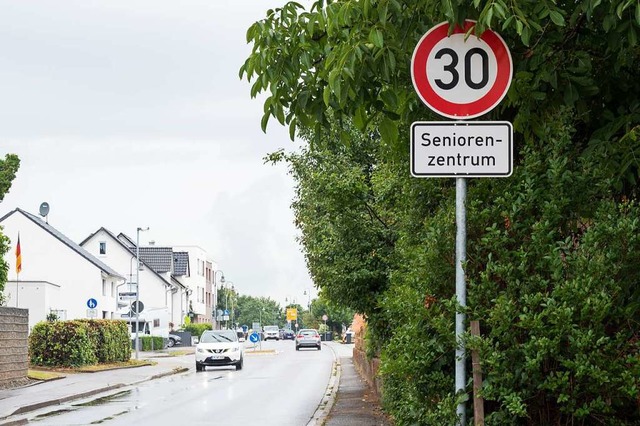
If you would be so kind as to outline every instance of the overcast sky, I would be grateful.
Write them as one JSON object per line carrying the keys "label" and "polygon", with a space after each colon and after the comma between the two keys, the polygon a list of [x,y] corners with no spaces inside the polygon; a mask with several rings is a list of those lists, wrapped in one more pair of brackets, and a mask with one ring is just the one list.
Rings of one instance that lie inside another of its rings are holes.
{"label": "overcast sky", "polygon": [[[251,23],[264,17],[268,8],[284,4],[284,0],[152,0],[0,1],[0,154],[17,153],[22,162],[16,181],[0,206],[0,216],[18,207],[36,214],[42,201],[50,203],[49,223],[78,243],[102,226],[116,233],[123,232],[135,238],[136,228],[150,226],[150,231],[141,234],[141,244],[154,239],[157,245],[198,245],[211,254],[228,281],[232,281],[241,294],[270,297],[283,304],[286,297],[306,302],[305,288],[316,294],[307,272],[290,209],[294,184],[284,165],[274,166],[262,162],[265,155],[282,147],[292,151],[298,146],[288,139],[287,130],[272,120],[266,136],[260,129],[262,103],[249,97],[250,84],[238,78],[238,70],[251,51],[244,34]],[[21,241],[24,268],[28,268],[28,241]]]}

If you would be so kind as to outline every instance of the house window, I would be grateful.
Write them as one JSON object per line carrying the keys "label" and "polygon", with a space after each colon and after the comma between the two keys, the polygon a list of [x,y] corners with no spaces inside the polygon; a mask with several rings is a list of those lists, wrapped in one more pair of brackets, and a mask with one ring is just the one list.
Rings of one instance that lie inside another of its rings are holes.
{"label": "house window", "polygon": [[107,311],[102,311],[102,318],[104,319],[108,319],[109,317],[109,312]]}
{"label": "house window", "polygon": [[154,319],[153,324],[154,328],[160,327],[160,320],[158,319]]}
{"label": "house window", "polygon": [[105,255],[106,253],[106,242],[99,242],[99,254],[101,255]]}
{"label": "house window", "polygon": [[110,284],[111,292],[111,297],[115,297],[115,288],[116,288],[113,281],[112,280]]}
{"label": "house window", "polygon": [[107,283],[105,279],[102,279],[102,294],[103,296],[107,296]]}

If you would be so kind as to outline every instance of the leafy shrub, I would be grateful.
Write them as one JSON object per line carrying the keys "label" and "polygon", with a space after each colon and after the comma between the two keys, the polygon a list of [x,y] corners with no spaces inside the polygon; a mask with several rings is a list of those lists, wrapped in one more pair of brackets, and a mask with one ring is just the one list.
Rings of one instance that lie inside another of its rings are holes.
{"label": "leafy shrub", "polygon": [[120,320],[72,320],[68,321],[41,322],[35,325],[29,336],[29,355],[30,361],[33,365],[74,367],[99,363],[106,363],[118,361],[126,361],[130,359],[129,338],[128,329],[126,323]]}
{"label": "leafy shrub", "polygon": [[145,351],[151,351],[160,350],[164,349],[164,338],[159,336],[153,336],[143,335],[145,336],[140,336],[140,340],[141,344],[140,350]]}
{"label": "leafy shrub", "polygon": [[205,330],[210,330],[212,329],[212,325],[207,323],[196,323],[198,324],[190,323],[192,324],[185,325],[183,328],[185,332],[190,332],[192,336],[198,337],[199,338]]}
{"label": "leafy shrub", "polygon": [[72,367],[94,364],[98,361],[94,348],[94,342],[90,336],[91,332],[88,325],[85,321],[62,321],[48,322],[44,321],[35,325],[29,337],[29,348],[30,362],[35,365],[50,366],[67,366]]}

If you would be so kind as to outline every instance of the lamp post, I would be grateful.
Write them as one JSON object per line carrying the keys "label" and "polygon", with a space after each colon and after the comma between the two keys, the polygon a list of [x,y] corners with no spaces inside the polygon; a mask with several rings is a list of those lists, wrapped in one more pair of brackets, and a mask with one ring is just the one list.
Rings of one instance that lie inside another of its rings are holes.
{"label": "lamp post", "polygon": [[[232,281],[228,281],[228,284],[225,291],[225,311],[227,314],[227,320],[225,320],[225,323],[226,329],[229,329],[228,301],[229,291],[231,289],[233,292],[234,288],[234,284]],[[229,288],[230,284],[231,288]]]}
{"label": "lamp post", "polygon": [[311,294],[310,290],[307,290],[305,289],[303,294],[307,296],[308,296],[308,301],[307,308],[308,306],[308,311],[310,311],[310,304]]}
{"label": "lamp post", "polygon": [[217,329],[218,324],[217,319],[217,315],[218,293],[217,280],[218,272],[221,276],[220,281],[223,285],[225,281],[223,270],[214,270],[214,283],[213,281],[214,289],[214,299],[212,316],[213,322],[213,329]]}
{"label": "lamp post", "polygon": [[139,358],[139,304],[139,292],[140,288],[139,283],[139,272],[140,268],[139,249],[139,240],[140,232],[149,230],[149,227],[143,228],[137,226],[136,235],[136,261],[137,265],[136,274],[136,300],[135,304],[136,316],[136,330],[135,334],[136,360],[140,359]]}

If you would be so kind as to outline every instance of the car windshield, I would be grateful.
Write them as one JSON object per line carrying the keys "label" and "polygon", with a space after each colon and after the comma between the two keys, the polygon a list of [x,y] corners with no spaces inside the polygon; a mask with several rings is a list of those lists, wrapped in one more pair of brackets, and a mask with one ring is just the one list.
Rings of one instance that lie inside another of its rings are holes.
{"label": "car windshield", "polygon": [[301,330],[300,333],[301,334],[305,336],[314,336],[316,335],[316,331],[314,330]]}
{"label": "car windshield", "polygon": [[221,330],[219,331],[205,331],[202,335],[200,341],[202,343],[229,342],[233,342],[237,341],[237,337],[236,333],[230,330]]}
{"label": "car windshield", "polygon": [[279,330],[277,326],[265,326],[264,329],[265,332],[278,332],[278,330]]}

